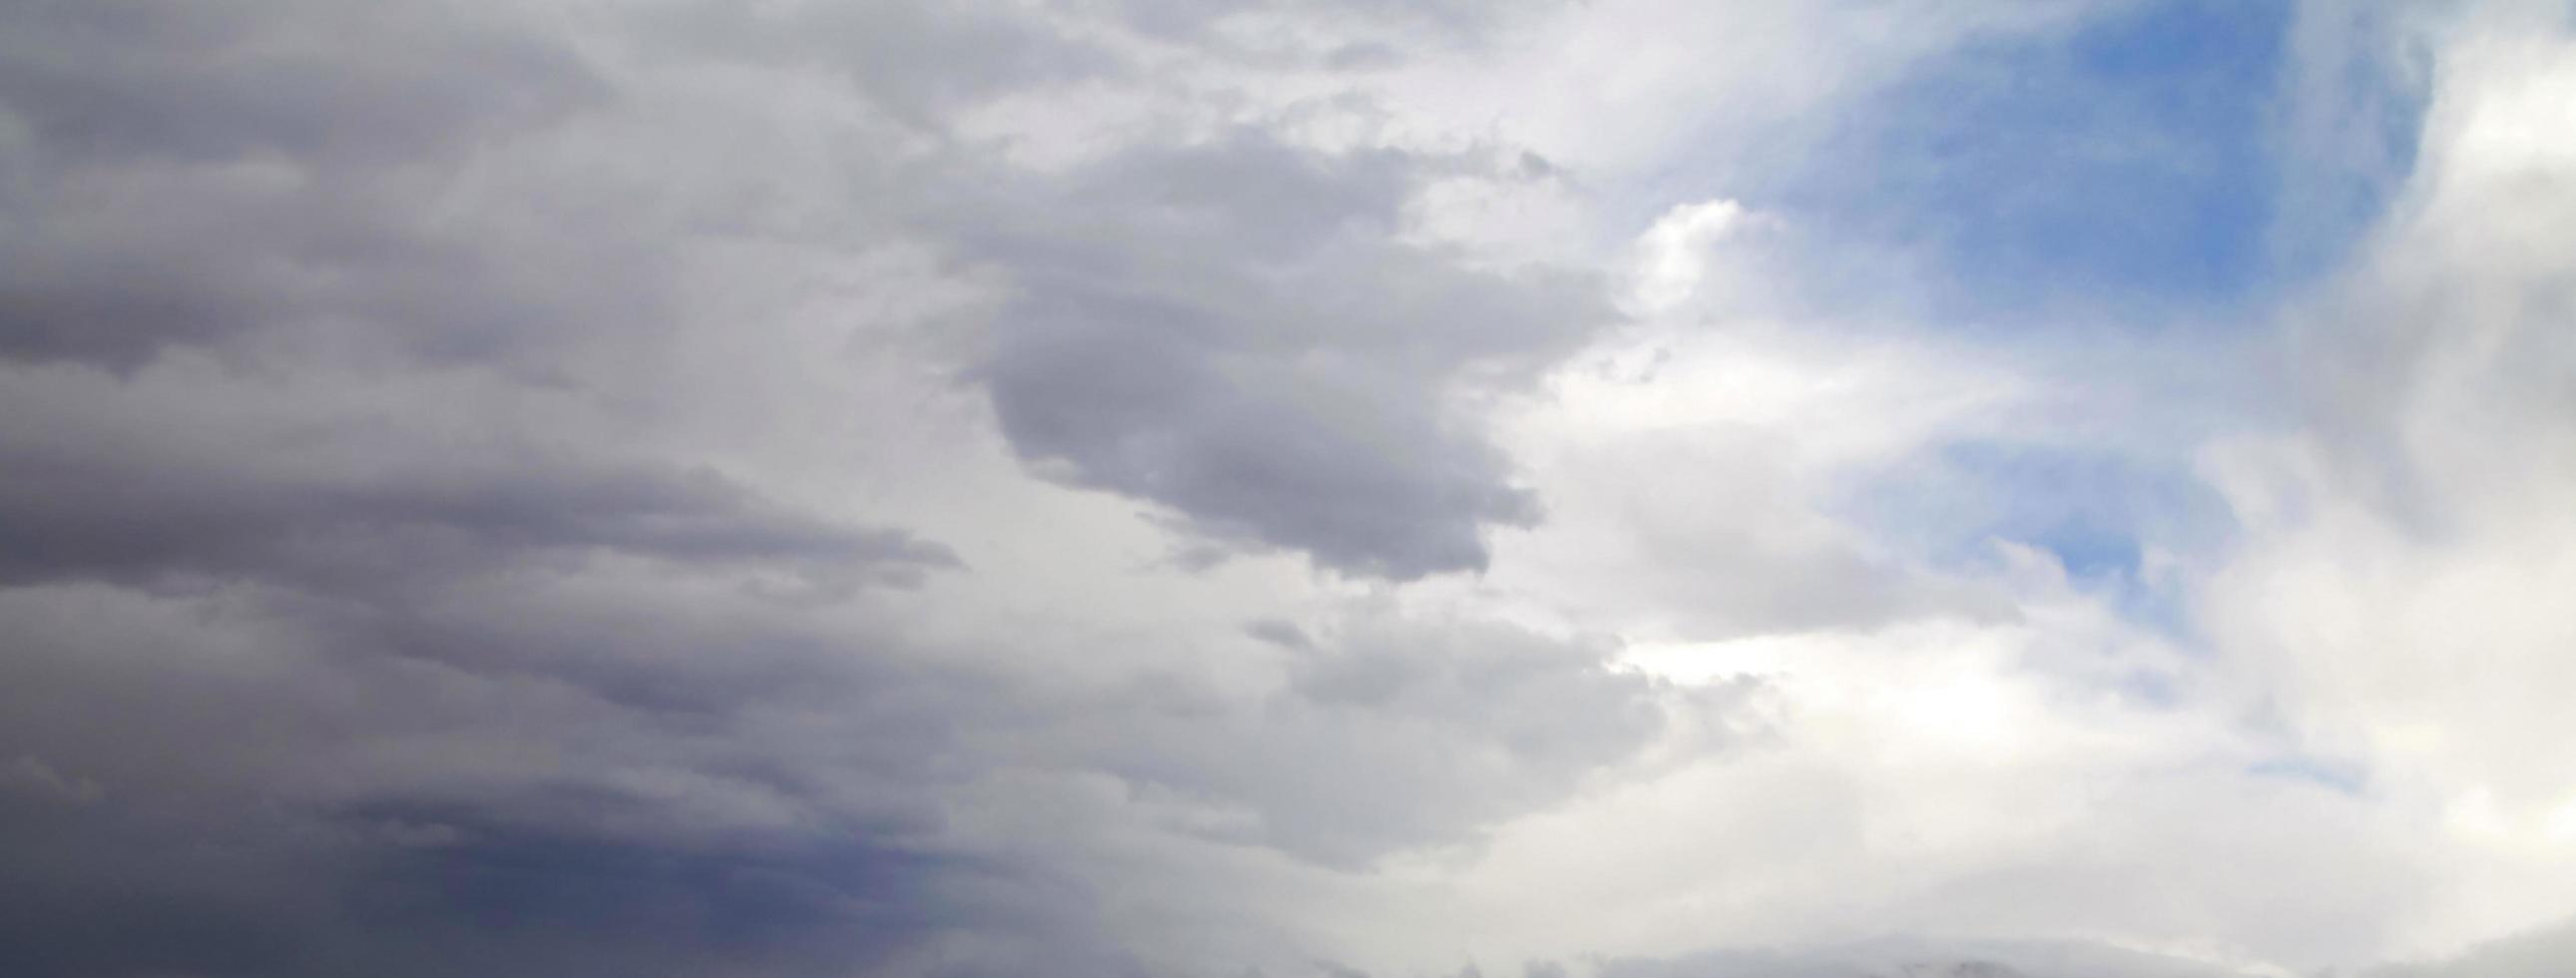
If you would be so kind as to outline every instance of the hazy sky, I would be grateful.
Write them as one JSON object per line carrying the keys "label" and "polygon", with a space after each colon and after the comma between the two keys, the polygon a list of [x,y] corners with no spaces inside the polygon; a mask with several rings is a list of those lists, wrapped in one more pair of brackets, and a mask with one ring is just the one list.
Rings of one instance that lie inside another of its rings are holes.
{"label": "hazy sky", "polygon": [[0,974],[30,978],[589,976],[988,978],[2562,978],[2576,967],[2576,8],[2563,2],[2079,0],[0,0]]}

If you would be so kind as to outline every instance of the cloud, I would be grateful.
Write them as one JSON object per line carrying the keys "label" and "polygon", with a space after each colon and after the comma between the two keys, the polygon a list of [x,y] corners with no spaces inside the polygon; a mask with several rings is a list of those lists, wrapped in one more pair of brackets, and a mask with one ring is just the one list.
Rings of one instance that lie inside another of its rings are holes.
{"label": "cloud", "polygon": [[29,885],[0,902],[0,926],[12,939],[0,959],[22,974],[389,974],[697,975],[747,966],[782,975],[824,975],[885,966],[889,952],[974,916],[934,895],[936,883],[995,871],[967,863],[864,841],[800,845],[677,847],[446,821],[401,822],[380,810],[365,818],[198,817],[183,828],[118,812],[75,826],[64,820],[9,819],[14,836],[50,850],[47,858],[12,858],[9,870]]}
{"label": "cloud", "polygon": [[2576,958],[2576,926],[2562,923],[2540,928],[2480,944],[2455,957],[2443,961],[2392,966],[2372,972],[2373,978],[2536,978],[2562,972],[2571,958]]}
{"label": "cloud", "polygon": [[[2492,9],[2334,27],[2304,14],[2292,142],[2370,151],[2320,210],[2392,192],[2389,216],[2329,291],[2294,303],[2277,389],[2246,390],[2230,344],[1983,333],[1929,313],[1892,259],[1743,200],[1764,167],[1863,167],[1817,140],[1892,82],[2054,51],[2115,5],[1273,3],[247,3],[215,8],[110,1],[10,5],[0,52],[0,872],[0,966],[11,974],[1433,975],[1848,978],[2231,978],[2450,951],[2567,914],[2567,784],[2533,745],[2559,737],[2567,431],[2561,286],[2563,30]],[[2356,129],[2396,93],[2341,95],[2338,64],[2386,69],[2378,32],[2422,31],[2439,50],[2419,159]],[[2181,473],[2202,432],[2257,416],[2279,426],[2200,457],[2232,527]],[[2458,962],[2471,978],[2559,954],[2548,935]]]}
{"label": "cloud", "polygon": [[[362,319],[421,349],[461,351],[503,342],[553,317],[633,315],[628,289],[567,289],[567,278],[539,278],[495,248],[498,228],[466,228],[435,216],[423,179],[454,168],[474,147],[536,131],[598,103],[606,88],[574,51],[495,16],[463,15],[443,6],[356,9],[298,2],[175,11],[154,3],[23,6],[0,58],[13,163],[3,188],[13,227],[0,267],[0,354],[23,360],[88,362],[129,370],[168,346],[224,344],[258,328]],[[539,267],[572,274],[599,248],[556,238]]]}
{"label": "cloud", "polygon": [[1656,752],[1717,752],[1754,733],[1754,683],[1689,690],[1613,665],[1611,648],[1553,640],[1505,625],[1467,620],[1409,620],[1361,610],[1313,648],[1294,649],[1284,686],[1258,700],[1226,707],[1202,699],[1196,710],[1156,701],[1072,721],[1071,728],[1100,755],[1088,762],[1137,784],[1241,816],[1219,836],[1266,845],[1331,865],[1360,866],[1406,849],[1463,845],[1500,818],[1545,806],[1596,780],[1645,775]]}
{"label": "cloud", "polygon": [[2396,209],[2337,288],[2298,313],[2284,342],[2285,370],[2302,399],[2295,429],[2237,439],[2214,448],[2206,465],[2248,531],[2199,593],[2219,640],[2239,652],[2275,692],[2282,722],[2327,751],[2363,758],[2383,789],[2439,814],[2427,831],[2469,843],[2501,862],[2463,871],[2515,896],[2460,919],[2423,922],[2412,946],[2436,949],[2561,915],[2568,892],[2539,878],[2568,858],[2566,826],[2576,784],[2527,749],[2567,735],[2556,692],[2570,676],[2561,653],[2571,633],[2554,597],[2571,581],[2563,498],[2576,479],[2562,449],[2575,437],[2563,375],[2576,358],[2563,329],[2572,298],[2557,258],[2575,199],[2555,177],[2573,157],[2554,123],[2572,79],[2564,34],[2533,34],[2525,13],[2504,7],[2466,16],[2447,27],[2419,164]]}
{"label": "cloud", "polygon": [[[570,452],[506,446],[455,452],[448,459],[418,451],[389,453],[353,434],[299,450],[207,460],[151,459],[101,446],[16,446],[0,495],[16,518],[0,535],[0,579],[19,584],[92,579],[144,584],[262,580],[339,593],[395,579],[449,577],[598,553],[701,565],[779,566],[815,582],[917,582],[923,573],[959,566],[952,551],[899,530],[842,525],[780,508],[710,469],[575,458]],[[111,496],[90,491],[101,484],[127,487]]]}
{"label": "cloud", "polygon": [[12,790],[0,799],[13,844],[2,858],[36,901],[10,900],[0,911],[18,973],[334,974],[361,967],[392,974],[703,973],[742,966],[789,974],[834,974],[920,952],[953,934],[1018,934],[1050,954],[1116,956],[1082,915],[1084,902],[1047,895],[1054,884],[941,840],[938,804],[923,797],[964,729],[1005,727],[1010,687],[926,664],[848,655],[849,638],[756,624],[763,599],[681,601],[673,588],[613,600],[580,583],[397,590],[358,617],[308,598],[244,592],[170,599],[92,585],[12,588],[1,601],[17,673],[0,731],[37,751],[79,804]]}
{"label": "cloud", "polygon": [[[1350,654],[1429,668],[1377,701],[1327,704],[1306,686],[1214,691],[1175,719],[1100,666],[1106,689],[1045,694],[1034,636],[1004,634],[1008,664],[943,662],[920,606],[994,598],[955,546],[873,516],[845,483],[806,484],[708,365],[789,337],[762,291],[809,268],[905,252],[955,266],[922,273],[969,299],[925,306],[992,314],[983,343],[937,346],[844,320],[829,339],[989,393],[1001,456],[1166,508],[1176,523],[1228,545],[1310,552],[1328,568],[1401,578],[1482,565],[1484,528],[1537,514],[1460,400],[1521,385],[1604,316],[1583,272],[1486,270],[1448,248],[1407,239],[1407,211],[1427,179],[1484,166],[1484,155],[1318,149],[1260,125],[1124,147],[1075,170],[1046,173],[947,130],[957,115],[1031,87],[1119,77],[1129,52],[1028,12],[808,7],[742,15],[700,6],[605,22],[524,7],[423,4],[367,11],[280,2],[213,12],[118,4],[16,10],[1,55],[10,222],[0,332],[10,426],[0,436],[0,603],[18,667],[0,730],[28,751],[7,782],[11,875],[49,898],[0,908],[24,973],[825,973],[1137,973],[1096,912],[1093,885],[1013,849],[1069,847],[1043,832],[994,838],[947,823],[980,790],[1030,767],[1251,812],[1261,830],[1219,844],[1343,863],[1468,838],[1484,823],[1625,762],[1665,729],[1663,686],[1608,671],[1603,650],[1475,624],[1424,625]],[[850,127],[926,144],[914,160],[876,146],[816,148],[740,109],[851,100]],[[1608,715],[1497,724],[1459,703],[1459,683],[1547,702],[1558,689]],[[1202,13],[1117,7],[1090,27],[1226,48]],[[780,401],[841,406],[850,373],[824,371]],[[829,228],[806,217],[841,193],[887,202]],[[1262,751],[1309,767],[1291,783],[1241,764]],[[1445,732],[1394,758],[1375,747],[1418,726]],[[1511,749],[1473,771],[1453,770],[1498,735]]]}
{"label": "cloud", "polygon": [[1400,579],[1486,566],[1484,527],[1533,523],[1540,507],[1453,401],[1534,371],[1611,317],[1596,284],[1571,271],[1480,271],[1456,255],[1402,240],[1404,208],[1424,179],[1451,164],[1385,151],[1335,156],[1241,130],[1202,144],[1132,149],[1070,175],[994,195],[995,225],[971,232],[965,254],[1007,274],[1016,294],[996,320],[973,376],[989,386],[1003,431],[1022,455],[1071,481],[1164,503],[1216,538],[1306,551],[1324,568]]}
{"label": "cloud", "polygon": [[[591,217],[588,202],[544,197],[595,153],[615,67],[529,29],[427,7],[380,14],[237,12],[183,30],[132,8],[47,13],[18,35],[10,102],[30,151],[14,190],[23,233],[13,234],[0,350],[30,362],[81,361],[130,371],[171,346],[240,349],[257,334],[310,330],[402,354],[558,374],[580,344],[634,340],[672,329],[681,249],[655,207]],[[1174,507],[1192,526],[1222,539],[1308,551],[1328,568],[1400,578],[1483,566],[1482,527],[1534,521],[1540,509],[1450,400],[1559,354],[1609,315],[1580,273],[1475,271],[1458,256],[1402,241],[1405,208],[1426,178],[1461,164],[1391,151],[1325,154],[1248,127],[1207,141],[1136,147],[1063,177],[969,166],[975,181],[889,173],[886,194],[932,202],[907,209],[912,231],[1002,275],[1016,292],[971,375],[990,385],[1006,433],[1030,460],[1063,464],[1069,479]],[[852,88],[904,117],[938,113],[1117,64],[1040,20],[909,8],[800,7],[762,16],[686,6],[644,37],[710,68],[752,60],[767,72],[829,58]],[[82,52],[121,31],[140,31],[152,54]],[[444,62],[486,65],[470,82],[418,66]],[[462,161],[538,183],[459,178]],[[345,118],[362,124],[313,127],[303,120]]]}
{"label": "cloud", "polygon": [[2252,978],[2253,973],[2217,964],[2096,944],[2021,942],[1942,942],[1918,940],[1886,940],[1873,943],[1838,947],[1713,952],[1667,960],[1615,960],[1600,971],[1601,978],[1779,978]]}

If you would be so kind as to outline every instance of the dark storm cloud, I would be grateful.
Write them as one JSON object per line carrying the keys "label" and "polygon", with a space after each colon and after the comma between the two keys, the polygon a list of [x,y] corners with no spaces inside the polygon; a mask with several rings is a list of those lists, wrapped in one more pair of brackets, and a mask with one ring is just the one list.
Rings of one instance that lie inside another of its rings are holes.
{"label": "dark storm cloud", "polygon": [[1453,399],[1530,373],[1612,318],[1597,281],[1553,270],[1489,271],[1436,247],[1400,240],[1402,210],[1423,180],[1464,164],[1383,151],[1332,155],[1286,145],[1258,132],[1239,131],[1204,143],[1130,150],[1062,179],[1030,181],[993,199],[999,210],[967,240],[966,254],[1005,271],[1018,293],[993,326],[990,352],[975,374],[990,387],[1003,430],[1021,455],[1068,481],[1164,503],[1210,535],[1305,551],[1332,570],[1401,579],[1485,566],[1487,527],[1528,525],[1540,517],[1539,500],[1514,484],[1507,461],[1453,405]]}
{"label": "dark storm cloud", "polygon": [[459,841],[436,846],[388,847],[346,886],[342,899],[361,924],[418,944],[405,963],[421,973],[696,974],[746,968],[765,974],[848,974],[873,969],[892,949],[970,917],[974,911],[941,898],[940,881],[995,871],[975,863],[857,842],[806,841],[782,846],[705,851],[473,826],[459,831]]}
{"label": "dark storm cloud", "polygon": [[[23,753],[0,781],[1,971],[34,976],[149,974],[270,975],[853,974],[954,935],[1024,935],[1029,948],[1077,959],[1120,960],[1095,934],[1081,887],[940,844],[931,787],[952,776],[961,731],[1008,728],[1013,693],[996,681],[896,656],[860,655],[862,639],[759,618],[759,598],[678,602],[659,592],[602,603],[573,581],[514,580],[452,596],[373,636],[317,621],[304,600],[254,591],[171,599],[88,585],[0,590],[12,682],[0,699],[0,743]],[[435,626],[477,640],[433,659],[397,647]],[[635,687],[659,684],[687,701],[636,695]]]}
{"label": "dark storm cloud", "polygon": [[[448,425],[472,407],[424,400],[408,378],[470,364],[561,394],[598,337],[647,345],[678,323],[666,288],[673,246],[649,233],[652,200],[600,211],[597,187],[488,166],[492,155],[614,101],[608,84],[563,42],[474,5],[175,4],[105,1],[0,6],[0,350],[9,420],[0,430],[0,623],[9,681],[0,697],[1,972],[34,976],[847,973],[952,930],[1067,928],[1047,940],[1076,952],[1079,928],[942,901],[942,885],[1011,875],[927,845],[938,812],[919,796],[948,731],[980,714],[985,682],[866,656],[871,637],[776,625],[808,601],[845,602],[961,567],[952,551],[903,530],[818,516],[647,438],[609,442],[530,413]],[[762,733],[784,713],[860,744],[808,743]],[[215,364],[173,369],[174,351],[214,352]]]}
{"label": "dark storm cloud", "polygon": [[941,789],[1003,770],[1094,771],[1251,818],[1244,831],[1210,835],[1331,865],[1356,865],[1397,849],[1468,841],[1493,820],[1558,800],[1687,724],[1724,725],[1743,690],[1693,695],[1605,666],[1606,649],[1552,642],[1508,627],[1361,617],[1298,658],[1289,685],[1253,700],[1182,690],[1065,694],[928,660],[891,642],[800,621],[754,595],[680,600],[664,588],[604,597],[579,578],[515,578],[404,595],[422,606],[381,621],[342,622],[297,598],[250,590],[170,598],[84,584],[0,590],[0,624],[14,639],[0,741],[25,752],[1,787],[8,875],[44,900],[0,899],[0,930],[34,936],[14,945],[23,974],[336,974],[363,962],[382,974],[848,974],[962,942],[978,951],[950,974],[1144,974],[1097,927],[1102,893],[1021,857],[962,849],[944,837]]}
{"label": "dark storm cloud", "polygon": [[[1688,695],[1608,665],[1610,650],[1472,622],[1415,622],[1367,611],[1306,639],[1284,687],[1266,696],[1117,688],[1069,695],[945,664],[896,634],[815,614],[848,607],[895,607],[904,593],[836,585],[967,573],[940,547],[896,531],[852,528],[772,503],[712,471],[628,453],[436,436],[405,424],[288,414],[271,428],[225,384],[178,399],[209,408],[195,417],[140,411],[120,398],[173,404],[166,370],[118,383],[91,374],[0,395],[46,426],[0,438],[9,586],[0,590],[11,683],[0,693],[0,742],[16,753],[5,789],[42,814],[41,827],[8,836],[42,845],[41,862],[12,874],[54,899],[0,907],[4,927],[63,939],[28,943],[32,975],[112,973],[187,963],[208,974],[329,974],[372,959],[427,973],[550,973],[580,956],[561,930],[621,947],[661,948],[633,967],[648,975],[866,962],[926,953],[946,933],[976,948],[1003,948],[954,974],[1021,974],[1011,961],[1083,961],[1075,974],[1133,972],[1089,919],[1099,896],[1011,861],[939,842],[944,790],[1002,770],[1099,771],[1146,791],[1249,814],[1224,840],[1333,865],[1470,839],[1487,824],[1561,798],[1682,725],[1724,719],[1726,699]],[[763,888],[739,898],[705,874],[813,860],[826,879],[790,886],[848,914],[769,904]],[[607,906],[549,906],[479,916],[457,894],[489,876],[572,904],[598,903],[597,889],[624,886]],[[1031,635],[1008,653],[1080,661],[1092,651]],[[830,601],[755,585],[775,573],[820,580]],[[788,916],[772,930],[720,923],[758,910]],[[899,926],[871,923],[914,911],[936,919]],[[116,933],[84,920],[142,918]]]}
{"label": "dark storm cloud", "polygon": [[[834,261],[899,234],[1012,287],[968,362],[1020,459],[1057,479],[1157,503],[1218,545],[1295,549],[1338,571],[1402,578],[1483,566],[1485,531],[1539,515],[1461,401],[1512,389],[1608,318],[1596,282],[1564,272],[1493,269],[1403,235],[1404,212],[1427,180],[1494,170],[1477,157],[1314,151],[1252,129],[1116,152],[1067,174],[1021,171],[937,130],[958,108],[1032,87],[1128,76],[1087,27],[951,5],[696,6],[524,17],[509,4],[0,0],[0,840],[0,971],[15,975],[1144,974],[1099,921],[1100,892],[1044,863],[1067,838],[1019,839],[1017,852],[949,832],[954,793],[1005,772],[1066,773],[1250,815],[1225,841],[1339,866],[1464,839],[1526,807],[1554,802],[1726,704],[1610,668],[1608,650],[1491,626],[1368,615],[1315,636],[1282,620],[1255,629],[1297,665],[1269,694],[1055,690],[1004,669],[966,667],[899,627],[916,599],[974,574],[945,544],[761,482],[757,469],[656,429],[691,411],[660,385],[707,345],[763,343],[763,324],[706,316],[681,298],[704,238],[762,232],[735,190],[776,191],[764,173],[629,179],[610,165],[703,141],[690,107],[654,101],[711,76],[805,79],[817,69],[930,137],[921,167],[859,155],[858,196],[901,220],[836,228]],[[1222,19],[1174,6],[1104,4],[1064,12],[1169,44],[1213,44]],[[1011,656],[1083,663],[1092,651],[1026,635]],[[1473,28],[1464,6],[1386,20]]]}
{"label": "dark storm cloud", "polygon": [[0,797],[0,822],[14,841],[0,856],[13,885],[0,895],[0,970],[29,977],[178,974],[215,976],[434,975],[559,976],[760,974],[821,976],[872,973],[906,950],[956,933],[1026,933],[1052,942],[1069,974],[1132,974],[1118,954],[1046,914],[976,901],[967,888],[1027,886],[1024,873],[988,861],[929,850],[909,839],[853,833],[698,840],[625,840],[596,832],[510,824],[471,808],[374,805],[342,811],[197,808],[182,816],[105,805],[87,811],[34,810]]}

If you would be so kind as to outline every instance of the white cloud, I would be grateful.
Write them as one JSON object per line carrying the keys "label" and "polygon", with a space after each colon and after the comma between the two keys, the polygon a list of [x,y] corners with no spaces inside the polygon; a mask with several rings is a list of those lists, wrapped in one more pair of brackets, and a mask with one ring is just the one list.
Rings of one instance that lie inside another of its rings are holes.
{"label": "white cloud", "polygon": [[2422,166],[2358,266],[2301,320],[2289,351],[2309,405],[2300,430],[2217,446],[2207,465],[2247,523],[2240,549],[2201,589],[2221,646],[2256,668],[2299,734],[2364,759],[2387,805],[2420,811],[2420,830],[2446,849],[2452,901],[2400,928],[2410,951],[2434,951],[2576,913],[2564,812],[2576,801],[2576,777],[2544,747],[2576,736],[2562,701],[2576,675],[2565,652],[2576,639],[2564,596],[2576,588],[2576,528],[2563,501],[2576,489],[2576,429],[2564,379],[2576,356],[2566,337],[2571,295],[2564,267],[2576,205],[2563,176],[2576,162],[2576,49],[2561,30],[2537,30],[2525,11],[2503,10],[2456,24],[2441,53]]}

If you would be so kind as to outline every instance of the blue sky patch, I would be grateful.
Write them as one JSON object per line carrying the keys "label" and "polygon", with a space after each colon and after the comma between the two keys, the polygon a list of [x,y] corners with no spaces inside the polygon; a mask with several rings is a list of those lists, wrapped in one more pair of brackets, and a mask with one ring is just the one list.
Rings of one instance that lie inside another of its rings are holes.
{"label": "blue sky patch", "polygon": [[2186,0],[2151,4],[2077,29],[2073,34],[1981,43],[1929,64],[1837,123],[1813,159],[1824,163],[1780,177],[1755,199],[1835,238],[1908,256],[1937,290],[1929,300],[1960,319],[2009,323],[2032,316],[2166,314],[2228,307],[2259,294],[2269,281],[2282,145],[2270,132],[2293,13],[2279,0]]}
{"label": "blue sky patch", "polygon": [[1951,563],[1978,561],[1987,540],[2002,539],[2049,551],[2078,579],[2136,570],[2147,539],[2171,548],[2196,546],[2224,519],[2224,503],[2185,469],[2157,467],[2144,460],[2107,451],[1996,442],[1963,442],[1946,446],[1925,462],[1871,487],[1858,501],[1865,521],[1916,542],[1936,561]]}
{"label": "blue sky patch", "polygon": [[2057,559],[2074,585],[2096,594],[2131,621],[2186,640],[2194,634],[2179,596],[2141,565],[2150,546],[2188,555],[2215,545],[2232,526],[2224,501],[2183,466],[2112,451],[2043,444],[1973,441],[1952,444],[1882,476],[1850,500],[1846,512],[1882,539],[1901,542],[1933,565],[1967,569],[1991,567],[1998,558],[1993,543],[2003,541],[2042,550]]}

